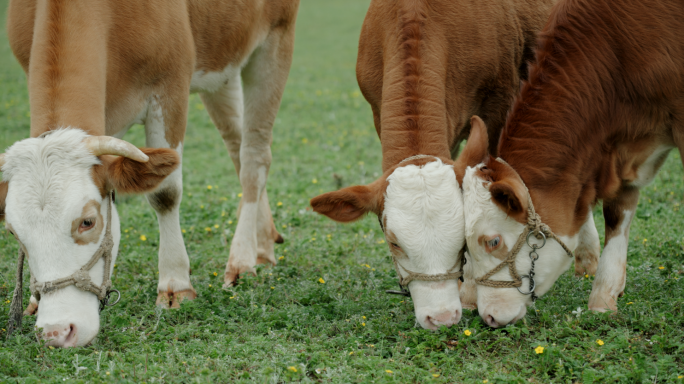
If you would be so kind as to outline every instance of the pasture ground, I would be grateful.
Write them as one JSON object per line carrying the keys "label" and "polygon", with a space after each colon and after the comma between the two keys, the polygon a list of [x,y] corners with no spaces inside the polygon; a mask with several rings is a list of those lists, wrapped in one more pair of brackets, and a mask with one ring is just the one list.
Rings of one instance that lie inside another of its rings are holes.
{"label": "pasture ground", "polygon": [[[469,383],[576,382],[684,382],[684,252],[682,198],[684,191],[680,154],[672,153],[653,185],[644,190],[630,236],[627,288],[616,315],[585,312],[593,277],[575,278],[569,270],[517,325],[497,330],[487,328],[475,311],[466,311],[459,325],[433,333],[415,326],[412,302],[401,297],[386,295],[383,290],[396,287],[397,280],[377,221],[373,216],[349,225],[339,225],[308,210],[308,199],[322,192],[336,189],[336,173],[345,185],[371,182],[380,170],[380,149],[369,108],[358,89],[354,74],[357,40],[368,1],[344,0],[317,1],[303,0],[298,18],[296,50],[290,77],[274,131],[273,160],[268,187],[276,224],[286,242],[275,247],[280,262],[276,268],[259,268],[257,277],[248,277],[235,289],[221,290],[228,249],[235,226],[240,187],[227,152],[196,95],[192,95],[184,159],[184,195],[181,218],[198,298],[176,310],[155,309],[158,237],[156,216],[142,196],[121,197],[118,204],[124,235],[113,282],[124,296],[119,304],[102,312],[100,336],[86,348],[53,349],[42,346],[32,333],[34,318],[26,318],[20,335],[5,341],[5,329],[0,329],[0,382],[292,382],[465,382]],[[29,134],[29,110],[25,77],[9,50],[4,27],[6,0],[0,1],[0,145],[3,149]],[[17,244],[5,229],[0,232],[0,327],[6,327],[16,262]],[[142,147],[144,136],[142,127],[135,127],[125,138]],[[603,225],[599,206],[594,213],[601,233]]]}

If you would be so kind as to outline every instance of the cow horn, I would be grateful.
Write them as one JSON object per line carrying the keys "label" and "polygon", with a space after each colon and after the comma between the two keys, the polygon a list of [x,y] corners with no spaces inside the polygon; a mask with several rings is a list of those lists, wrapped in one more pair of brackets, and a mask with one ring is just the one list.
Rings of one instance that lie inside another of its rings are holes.
{"label": "cow horn", "polygon": [[139,162],[146,162],[150,159],[138,148],[128,142],[114,137],[106,136],[91,136],[84,139],[84,143],[92,154],[96,156],[105,155],[116,155],[126,157]]}

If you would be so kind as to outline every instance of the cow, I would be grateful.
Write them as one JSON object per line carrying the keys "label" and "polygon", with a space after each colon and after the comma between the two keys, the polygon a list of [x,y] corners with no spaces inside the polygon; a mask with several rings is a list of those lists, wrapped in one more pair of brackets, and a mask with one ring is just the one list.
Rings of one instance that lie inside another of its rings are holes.
{"label": "cow", "polygon": [[[500,139],[497,158],[487,156],[485,147],[473,148],[471,162],[482,161],[466,170],[463,184],[465,204],[472,208],[465,211],[468,264],[477,283],[477,306],[482,319],[492,327],[504,326],[522,318],[535,298],[544,294],[570,265],[575,251],[575,272],[596,275],[588,302],[590,311],[617,311],[617,302],[625,287],[629,227],[637,206],[639,190],[651,182],[671,149],[684,150],[684,14],[684,4],[677,0],[563,0],[554,7],[541,35],[536,51],[536,64],[532,65],[529,76],[514,104]],[[600,244],[592,213],[597,200],[602,200],[605,223],[605,244],[599,260]]]}
{"label": "cow", "polygon": [[[51,345],[63,347],[86,345],[99,331],[98,298],[103,300],[120,242],[120,221],[114,203],[114,193],[145,193],[158,218],[160,233],[157,306],[176,308],[184,301],[197,297],[189,276],[189,261],[180,227],[179,210],[182,193],[181,157],[186,126],[189,92],[198,92],[223,139],[237,171],[243,191],[238,226],[232,242],[225,274],[225,284],[232,284],[241,272],[252,272],[256,263],[274,263],[274,241],[283,241],[274,227],[265,186],[271,160],[270,144],[273,125],[291,64],[298,0],[257,0],[246,2],[210,0],[91,1],[87,0],[12,0],[9,5],[7,27],[11,48],[27,75],[31,110],[30,138],[15,143],[0,157],[4,181],[0,190],[0,206],[8,229],[16,237],[28,259],[33,297],[28,312],[37,311],[36,326],[43,329],[42,337]],[[147,148],[138,148],[120,139],[135,122],[145,126]]]}
{"label": "cow", "polygon": [[[315,211],[339,222],[351,222],[370,212],[377,214],[395,264],[404,295],[406,285],[413,299],[416,318],[421,327],[434,330],[443,325],[450,326],[460,321],[462,308],[457,279],[461,272],[460,258],[464,245],[463,206],[460,185],[463,176],[458,170],[477,163],[454,165],[472,156],[462,156],[454,163],[462,141],[471,135],[462,155],[470,151],[469,146],[495,146],[508,109],[526,71],[527,60],[532,59],[533,45],[552,4],[550,0],[521,1],[515,0],[458,1],[444,0],[373,0],[370,5],[360,35],[356,72],[360,89],[371,107],[375,126],[382,148],[382,175],[369,185],[348,187],[312,198],[311,205]],[[489,135],[470,133],[474,113],[478,114],[490,128]]]}

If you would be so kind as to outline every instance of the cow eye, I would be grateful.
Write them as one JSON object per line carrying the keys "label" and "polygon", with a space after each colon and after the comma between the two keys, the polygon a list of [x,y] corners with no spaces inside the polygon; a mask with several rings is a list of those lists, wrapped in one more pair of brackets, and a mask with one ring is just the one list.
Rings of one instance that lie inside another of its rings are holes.
{"label": "cow eye", "polygon": [[83,220],[80,225],[80,230],[83,231],[88,230],[94,227],[95,223],[95,219],[93,218],[89,218]]}
{"label": "cow eye", "polygon": [[394,243],[390,243],[391,246],[397,249],[401,249],[401,248],[398,244]]}
{"label": "cow eye", "polygon": [[486,248],[488,252],[491,252],[497,249],[501,244],[501,236],[497,236],[485,242]]}

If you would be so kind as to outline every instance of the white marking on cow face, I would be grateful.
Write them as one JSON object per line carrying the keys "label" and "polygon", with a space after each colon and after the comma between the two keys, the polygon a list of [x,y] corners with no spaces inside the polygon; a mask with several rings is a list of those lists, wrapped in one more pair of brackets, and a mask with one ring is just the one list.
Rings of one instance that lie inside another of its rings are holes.
{"label": "white marking on cow face", "polygon": [[[464,245],[463,205],[461,192],[452,166],[437,160],[422,166],[409,165],[398,168],[387,178],[388,184],[385,196],[383,218],[387,240],[392,250],[397,256],[400,265],[414,272],[426,274],[444,274],[455,266],[458,254]],[[457,280],[452,280],[433,282],[414,280],[408,284],[414,303],[416,317],[421,326],[428,329],[436,329],[441,325],[449,326],[458,322],[461,316],[461,308]],[[402,275],[407,276],[400,267]]]}
{"label": "white marking on cow face", "polygon": [[[30,273],[39,282],[45,282],[69,276],[87,263],[100,246],[106,231],[102,230],[97,241],[78,244],[72,235],[72,223],[81,217],[87,204],[93,201],[99,203],[99,213],[106,224],[109,199],[102,197],[91,176],[91,168],[99,162],[98,158],[92,155],[82,142],[87,135],[82,130],[74,129],[56,130],[43,138],[31,138],[17,142],[7,150],[3,168],[5,180],[9,182],[6,203],[6,222],[27,251]],[[79,346],[87,344],[95,337],[99,329],[98,299],[93,293],[82,291],[72,285],[41,297],[37,315],[36,326],[44,329],[44,337],[51,340],[51,344],[61,346]],[[119,221],[116,209],[113,207],[111,221],[114,244],[112,251],[114,262],[117,255],[120,236]],[[91,280],[98,285],[102,283],[105,262],[101,259],[90,271]]]}
{"label": "white marking on cow face", "polygon": [[[468,246],[468,262],[475,278],[480,278],[500,264],[514,246],[521,233],[525,230],[525,226],[509,216],[494,203],[488,188],[489,183],[476,175],[477,169],[483,165],[468,167],[463,182],[463,192],[465,211],[465,235]],[[523,295],[515,288],[497,288],[477,285],[477,306],[482,318],[491,326],[496,327],[516,322],[526,314],[526,307],[532,303],[530,295]],[[535,264],[536,295],[540,296],[546,292],[563,272],[569,267],[572,261],[557,242],[549,240],[542,250],[538,250],[539,258]],[[525,244],[516,257],[515,264],[519,275],[527,275],[531,267],[531,262],[528,256],[531,248]],[[505,267],[490,278],[491,280],[512,281],[508,268]],[[561,237],[562,241],[573,250],[578,236],[571,238]],[[498,238],[500,242],[493,252],[484,240]],[[524,278],[522,290],[527,291],[529,281]]]}

